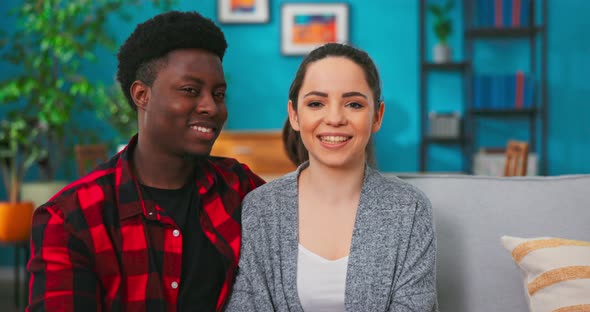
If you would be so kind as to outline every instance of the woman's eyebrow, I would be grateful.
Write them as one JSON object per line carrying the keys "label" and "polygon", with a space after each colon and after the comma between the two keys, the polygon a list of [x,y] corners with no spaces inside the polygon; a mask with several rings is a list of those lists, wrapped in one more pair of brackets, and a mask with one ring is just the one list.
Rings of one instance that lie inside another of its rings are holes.
{"label": "woman's eyebrow", "polygon": [[323,92],[316,91],[312,91],[304,95],[304,97],[310,96],[312,95],[324,97],[328,97],[328,94]]}
{"label": "woman's eyebrow", "polygon": [[[343,98],[359,96],[364,98],[367,99],[369,98],[364,94],[360,92],[354,91],[350,91],[352,92],[346,92],[342,94],[342,96]],[[323,92],[316,91],[312,91],[304,95],[304,97],[315,95],[314,96],[328,97],[328,94]]]}
{"label": "woman's eyebrow", "polygon": [[352,92],[347,92],[342,94],[343,99],[344,98],[349,97],[359,96],[362,97],[366,99],[369,98],[364,94],[360,92],[354,91]]}

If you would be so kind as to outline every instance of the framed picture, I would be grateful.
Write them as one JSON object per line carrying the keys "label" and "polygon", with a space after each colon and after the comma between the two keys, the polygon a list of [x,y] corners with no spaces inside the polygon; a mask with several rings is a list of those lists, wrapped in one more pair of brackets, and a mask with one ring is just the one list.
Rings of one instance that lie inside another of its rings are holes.
{"label": "framed picture", "polygon": [[331,42],[346,43],[349,39],[349,9],[347,4],[343,3],[291,3],[282,5],[281,12],[281,50],[284,55],[305,55],[315,48],[323,44]]}
{"label": "framed picture", "polygon": [[269,20],[269,0],[218,0],[217,4],[218,10],[218,19],[220,23],[267,23]]}

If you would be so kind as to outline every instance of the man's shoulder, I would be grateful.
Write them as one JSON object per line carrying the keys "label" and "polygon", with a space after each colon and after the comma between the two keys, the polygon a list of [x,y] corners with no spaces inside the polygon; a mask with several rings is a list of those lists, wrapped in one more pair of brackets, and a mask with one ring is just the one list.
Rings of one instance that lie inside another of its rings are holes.
{"label": "man's shoulder", "polygon": [[237,159],[233,158],[217,156],[209,156],[208,159],[208,163],[213,166],[218,168],[221,170],[228,172],[233,172],[237,170],[241,170],[241,168],[245,167],[249,169],[247,165],[239,162]]}
{"label": "man's shoulder", "polygon": [[91,205],[97,206],[101,202],[114,200],[115,190],[114,175],[115,171],[115,167],[106,167],[96,169],[87,175],[76,180],[70,183],[64,187],[54,195],[44,204],[38,208],[51,210],[55,211],[59,211],[65,215],[70,214],[75,211],[86,208]]}
{"label": "man's shoulder", "polygon": [[[221,180],[233,185],[238,181],[246,184],[250,190],[251,190],[265,183],[265,181],[252,171],[247,164],[241,163],[237,160],[233,158],[209,156],[206,165],[206,171],[210,174],[221,178]],[[220,180],[216,179],[219,183]]]}

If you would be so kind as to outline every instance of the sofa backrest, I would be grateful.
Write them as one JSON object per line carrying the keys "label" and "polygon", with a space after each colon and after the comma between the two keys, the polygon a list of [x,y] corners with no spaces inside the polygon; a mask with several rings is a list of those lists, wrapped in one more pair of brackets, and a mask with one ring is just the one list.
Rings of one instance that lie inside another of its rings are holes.
{"label": "sofa backrest", "polygon": [[590,241],[590,175],[578,175],[547,177],[522,177],[504,178],[500,177],[415,175],[399,177],[421,189],[429,198],[433,207],[438,246],[437,267],[438,298],[441,312],[528,311],[521,275],[509,252],[502,247],[500,237],[504,235],[523,237],[558,237]]}

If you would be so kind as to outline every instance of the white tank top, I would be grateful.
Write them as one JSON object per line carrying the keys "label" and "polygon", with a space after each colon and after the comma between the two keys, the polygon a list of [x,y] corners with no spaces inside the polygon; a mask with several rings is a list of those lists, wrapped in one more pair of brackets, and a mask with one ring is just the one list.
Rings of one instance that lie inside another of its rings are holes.
{"label": "white tank top", "polygon": [[299,243],[297,270],[297,289],[302,308],[306,312],[341,312],[345,311],[344,303],[345,293],[345,286],[348,260],[348,256],[335,260],[328,260],[308,250]]}

